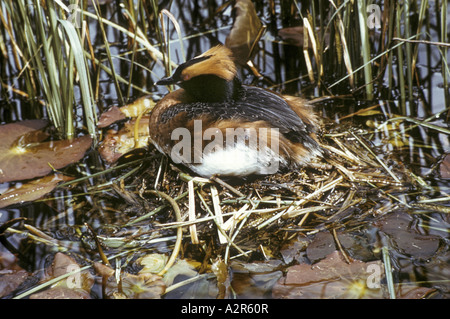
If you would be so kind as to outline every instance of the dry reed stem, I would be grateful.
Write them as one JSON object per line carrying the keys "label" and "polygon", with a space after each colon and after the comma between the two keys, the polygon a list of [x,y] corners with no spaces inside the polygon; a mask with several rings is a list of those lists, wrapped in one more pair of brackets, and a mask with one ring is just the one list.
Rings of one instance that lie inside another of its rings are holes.
{"label": "dry reed stem", "polygon": [[189,211],[188,209],[189,216],[189,220],[192,224],[189,227],[190,234],[192,243],[194,244],[198,244],[199,240],[197,234],[197,229],[195,223],[193,223],[192,222],[195,222],[196,218],[195,203],[194,182],[193,179],[188,182],[189,202]]}
{"label": "dry reed stem", "polygon": [[217,189],[214,185],[211,185],[210,187],[212,202],[213,200],[213,205],[214,211],[216,218],[216,224],[219,229],[218,228],[218,232],[219,240],[220,244],[224,244],[228,242],[224,235],[223,223],[224,223],[222,214],[222,210],[220,204],[220,200],[219,195]]}
{"label": "dry reed stem", "polygon": [[[171,255],[168,261],[163,270],[162,270],[157,274],[160,276],[164,275],[172,266],[175,262],[180,250],[182,242],[182,227],[178,225],[177,230],[177,236],[175,245]],[[173,208],[176,216],[176,219],[179,223],[182,219],[180,209],[177,203],[173,198],[166,194],[158,191],[149,190],[148,193],[161,197],[168,201]]]}

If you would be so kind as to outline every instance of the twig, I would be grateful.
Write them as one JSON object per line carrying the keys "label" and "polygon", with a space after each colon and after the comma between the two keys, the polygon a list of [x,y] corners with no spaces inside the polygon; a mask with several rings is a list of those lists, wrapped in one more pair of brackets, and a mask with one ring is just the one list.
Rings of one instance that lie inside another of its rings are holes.
{"label": "twig", "polygon": [[[343,179],[342,175],[335,180],[314,191],[314,192],[309,194],[305,197],[302,199],[292,203],[294,204],[292,205],[298,206],[305,203],[309,200],[319,195],[320,194],[333,188],[340,182],[343,180]],[[288,211],[286,210],[279,213],[271,218],[260,224],[257,228],[259,230],[269,224],[278,219],[282,216]],[[309,213],[310,212],[306,213],[299,225],[300,225],[305,221],[308,215],[309,217]]]}
{"label": "twig", "polygon": [[[132,225],[146,219],[162,210],[163,209],[167,207],[167,205],[165,204],[163,204],[152,211],[133,220],[124,225],[123,227],[131,226]],[[188,195],[188,191],[187,191],[174,198],[174,201],[177,201],[183,198]],[[144,191],[147,192],[153,192],[151,191]]]}
{"label": "twig", "polygon": [[218,228],[218,229],[221,233],[227,240],[229,244],[230,244],[240,252],[246,255],[246,253],[234,243],[233,243],[229,237],[225,232],[217,223],[217,218],[213,213],[207,204],[205,200],[202,195],[198,192],[197,191],[198,196],[202,202],[208,212],[211,217],[213,217],[212,219]]}
{"label": "twig", "polygon": [[[167,263],[164,268],[158,275],[161,276],[165,274],[171,267],[174,263],[177,257],[181,247],[182,239],[182,227],[178,225],[177,230],[177,236],[175,245],[171,255]],[[176,221],[181,222],[182,221],[181,212],[179,207],[177,203],[173,198],[166,194],[158,191],[152,190],[145,191],[163,198],[169,202],[173,208],[176,216]]]}
{"label": "twig", "polygon": [[401,182],[398,178],[386,165],[383,161],[379,159],[373,151],[353,132],[350,133],[358,140],[358,142],[365,148],[370,152],[379,163],[391,176],[396,182],[401,183]]}
{"label": "twig", "polygon": [[332,233],[335,241],[347,264],[350,264],[351,262],[347,254],[343,248],[337,235],[336,229],[332,229]]}
{"label": "twig", "polygon": [[240,197],[245,197],[245,195],[235,188],[216,176],[212,176],[210,179],[225,187],[229,190],[233,192],[235,194]]}
{"label": "twig", "polygon": [[393,37],[392,40],[397,41],[412,43],[418,43],[432,45],[448,47],[450,47],[450,44],[448,43],[440,42],[436,42],[424,40],[416,40],[406,39],[395,37]]}
{"label": "twig", "polygon": [[227,243],[227,240],[223,234],[223,226],[224,222],[222,214],[222,210],[220,206],[220,201],[217,189],[214,185],[211,185],[210,188],[211,192],[211,196],[213,203],[214,211],[216,218],[216,223],[218,228],[220,228],[218,231],[219,241],[222,245],[223,244]]}
{"label": "twig", "polygon": [[[194,184],[194,180],[190,180],[188,183],[189,201],[189,207],[188,212],[189,218],[189,222],[195,222],[196,218],[195,213],[195,201]],[[193,223],[193,224],[189,226],[189,229],[192,243],[194,244],[198,244],[199,240],[197,235],[197,231],[195,223]]]}
{"label": "twig", "polygon": [[92,227],[87,223],[85,223],[85,226],[89,229],[92,234],[97,247],[98,252],[102,261],[104,265],[110,266],[108,259],[104,253],[101,245],[96,233]]}
{"label": "twig", "polygon": [[391,264],[390,261],[389,250],[387,246],[383,246],[382,249],[383,262],[384,262],[386,278],[389,294],[389,295],[391,299],[395,299],[396,298],[393,281]]}

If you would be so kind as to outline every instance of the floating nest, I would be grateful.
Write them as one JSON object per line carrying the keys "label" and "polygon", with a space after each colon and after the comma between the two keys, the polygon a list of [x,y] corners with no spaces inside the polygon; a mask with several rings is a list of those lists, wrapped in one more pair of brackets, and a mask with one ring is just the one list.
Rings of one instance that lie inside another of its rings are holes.
{"label": "floating nest", "polygon": [[[71,256],[68,263],[77,263],[94,268],[97,275],[103,278],[105,287],[110,287],[102,294],[108,298],[136,298],[148,296],[158,297],[176,289],[172,279],[180,273],[196,278],[216,279],[217,298],[230,296],[230,266],[239,282],[239,271],[247,272],[255,267],[268,267],[269,272],[278,271],[275,297],[295,297],[280,279],[280,270],[288,272],[289,265],[321,262],[334,264],[335,256],[332,252],[337,248],[345,263],[380,261],[382,256],[374,254],[376,243],[358,235],[377,226],[377,221],[388,213],[421,210],[440,213],[449,211],[448,207],[420,202],[415,199],[423,190],[424,182],[382,147],[373,145],[374,132],[328,122],[325,127],[321,142],[326,154],[307,167],[241,181],[223,180],[218,177],[207,179],[192,176],[182,167],[177,167],[155,149],[133,151],[122,157],[110,168],[60,185],[54,195],[61,191],[70,193],[70,209],[56,214],[40,225],[25,221],[23,230],[12,228],[19,220],[12,220],[2,226],[1,232],[9,235],[13,233],[26,234],[28,242],[43,243],[52,251],[62,252]],[[124,279],[130,286],[129,292],[118,287],[111,264],[120,262]],[[58,298],[68,293],[65,286],[30,297]],[[438,238],[427,237],[422,243],[429,243],[428,255],[433,256],[440,246]],[[86,269],[82,275],[90,280],[83,281],[82,298],[88,297],[93,281]],[[156,271],[141,273],[144,258],[153,268],[155,259],[160,266]],[[141,284],[146,285],[145,294],[140,296],[133,292]],[[56,206],[57,198],[46,198],[45,203]],[[298,251],[307,251],[307,258],[296,255]],[[2,243],[10,247],[7,237],[2,235]],[[233,289],[249,289],[242,286],[235,282]],[[76,221],[74,226],[66,223],[66,218]],[[419,247],[418,252],[428,259],[423,249]],[[98,156],[94,151],[86,161]],[[336,248],[321,250],[321,246],[331,246]],[[349,240],[357,243],[351,247],[346,244]],[[50,269],[57,268],[56,257]],[[410,241],[408,234],[402,233],[406,240]],[[253,266],[255,261],[264,266]],[[357,253],[358,245],[364,248]],[[55,278],[42,279],[52,282]],[[278,261],[275,266],[269,261]]]}
{"label": "floating nest", "polygon": [[[419,184],[411,172],[388,154],[380,154],[367,138],[367,131],[353,129],[344,131],[330,123],[326,129],[327,134],[322,137],[322,145],[327,155],[318,159],[308,167],[244,181],[223,180],[216,176],[209,180],[191,176],[181,168],[173,165],[155,151],[151,157],[140,163],[139,171],[115,187],[115,191],[125,202],[124,211],[128,216],[121,226],[122,232],[128,227],[147,229],[142,241],[172,234],[177,230],[178,245],[174,254],[178,256],[186,254],[196,245],[211,258],[221,257],[228,260],[240,257],[249,260],[256,258],[277,258],[281,247],[287,240],[300,234],[306,236],[326,230],[355,230],[379,217],[397,209],[411,208],[415,204],[408,203],[404,195]],[[137,236],[133,234],[133,240],[138,240]]]}

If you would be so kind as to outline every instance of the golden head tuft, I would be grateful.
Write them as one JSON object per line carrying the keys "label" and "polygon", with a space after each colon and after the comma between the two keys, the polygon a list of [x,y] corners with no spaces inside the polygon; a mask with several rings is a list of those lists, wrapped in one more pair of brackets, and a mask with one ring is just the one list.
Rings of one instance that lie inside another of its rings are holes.
{"label": "golden head tuft", "polygon": [[199,56],[193,59],[194,60],[197,58],[207,58],[205,59],[199,59],[199,62],[193,64],[188,66],[181,72],[181,76],[184,81],[186,81],[194,77],[201,75],[207,75],[205,74],[215,75],[228,81],[232,81],[236,75],[237,71],[236,66],[233,60],[233,56],[231,50],[221,45],[213,47]]}

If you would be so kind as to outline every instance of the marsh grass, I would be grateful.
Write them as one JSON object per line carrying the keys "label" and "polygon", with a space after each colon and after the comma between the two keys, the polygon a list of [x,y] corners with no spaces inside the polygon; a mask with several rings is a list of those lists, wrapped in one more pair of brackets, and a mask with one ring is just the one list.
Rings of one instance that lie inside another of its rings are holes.
{"label": "marsh grass", "polygon": [[[90,134],[95,135],[95,127],[100,76],[97,72],[107,72],[114,83],[118,103],[122,105],[128,101],[133,89],[147,93],[149,89],[135,84],[136,72],[153,72],[152,68],[162,62],[168,75],[176,64],[171,59],[170,43],[178,41],[170,38],[175,30],[178,39],[181,62],[185,59],[186,52],[183,43],[191,34],[182,34],[178,21],[168,9],[159,8],[157,1],[121,1],[121,7],[114,7],[110,19],[100,6],[95,0],[88,6],[86,1],[77,2],[72,0],[70,9],[59,1],[46,3],[35,0],[25,0],[13,1],[3,0],[1,4],[2,44],[4,59],[20,84],[11,85],[2,79],[4,87],[11,86],[32,100],[43,100],[46,106],[45,111],[37,110],[36,114],[47,113],[60,134],[70,137],[74,135],[74,126],[86,125]],[[355,96],[369,100],[380,98],[381,87],[388,86],[390,94],[397,92],[402,101],[415,99],[414,82],[418,72],[416,66],[419,45],[438,45],[442,56],[442,74],[445,90],[448,91],[448,78],[447,47],[440,47],[438,42],[445,43],[447,39],[447,5],[445,1],[435,3],[436,11],[440,12],[438,32],[440,38],[433,38],[423,27],[429,25],[431,8],[427,0],[417,3],[409,1],[386,1],[382,3],[360,0],[320,3],[318,7],[311,1],[283,1],[280,12],[270,11],[281,20],[304,24],[304,55],[308,76],[312,84],[321,88],[322,94],[337,95],[344,87]],[[123,56],[112,53],[110,47],[113,41],[106,33],[106,26],[114,28],[127,42],[131,50]],[[211,19],[217,18],[232,3],[217,3],[217,11],[211,10]],[[118,58],[129,64],[130,74],[122,74],[115,67]],[[140,63],[138,56],[145,49],[152,61],[150,68]],[[103,52],[101,58],[93,47],[92,43],[100,44]],[[402,115],[414,114],[402,102]],[[76,107],[83,105],[83,117],[76,117]],[[381,23],[377,28],[368,28],[368,20]],[[376,12],[368,9],[368,5],[377,5],[380,10]],[[93,31],[100,34],[94,40],[90,38]],[[269,1],[268,6],[276,9],[276,2]],[[299,15],[302,19],[294,20],[289,14]],[[11,54],[6,50],[7,46],[11,48]],[[196,37],[207,36],[200,33]]]}
{"label": "marsh grass", "polygon": [[[66,20],[64,10],[55,2],[51,1],[42,7],[40,1],[2,1],[1,6],[3,26],[11,41],[15,65],[18,71],[17,79],[25,77],[25,86],[16,89],[25,91],[29,99],[34,100],[43,99],[46,107],[44,111],[35,113],[42,114],[47,113],[60,136],[71,138],[75,136],[75,106],[79,104],[83,106],[84,112],[84,122],[90,134],[94,137],[96,136],[96,111],[90,79],[90,71],[83,53],[83,46],[80,41],[80,35],[74,25]],[[75,92],[74,86],[79,86],[81,94],[81,100]]]}

